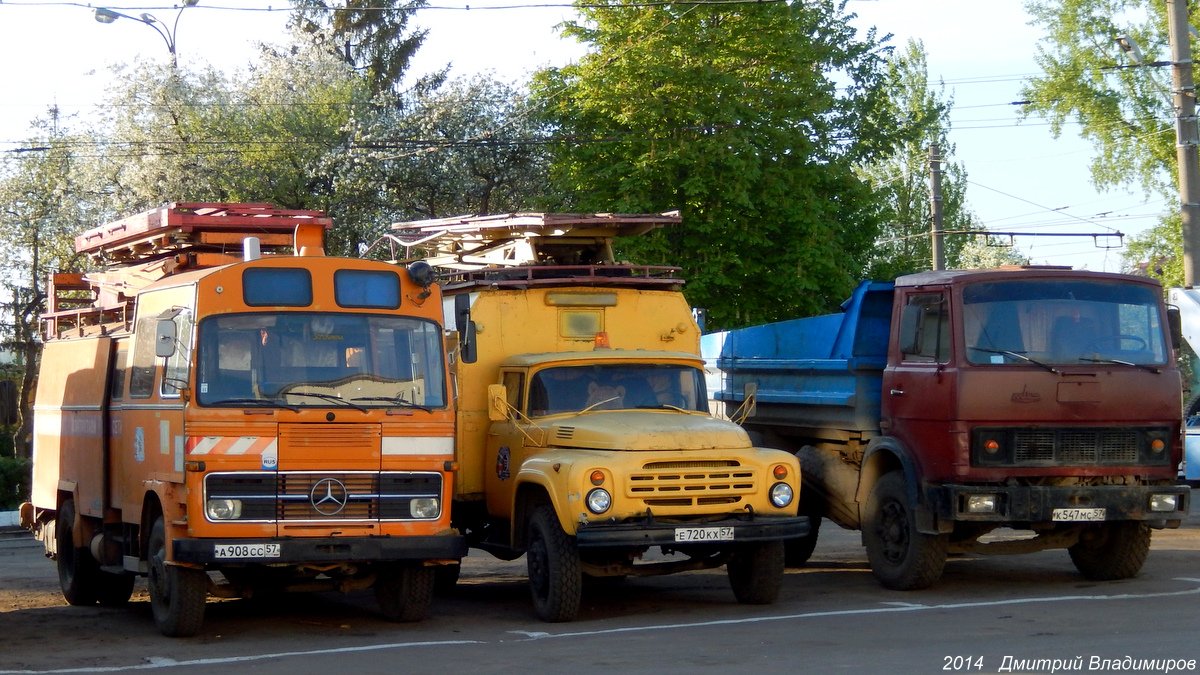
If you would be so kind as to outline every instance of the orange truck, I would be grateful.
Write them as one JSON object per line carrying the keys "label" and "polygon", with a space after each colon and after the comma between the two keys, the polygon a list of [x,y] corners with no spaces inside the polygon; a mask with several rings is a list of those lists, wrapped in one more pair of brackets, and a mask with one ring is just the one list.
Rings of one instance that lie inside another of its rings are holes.
{"label": "orange truck", "polygon": [[278,209],[268,204],[175,203],[86,231],[75,246],[107,266],[106,272],[52,275],[36,401],[32,497],[21,509],[21,524],[36,534],[57,566],[64,598],[72,605],[127,603],[138,576],[146,576],[154,622],[165,636],[188,636],[201,630],[207,597],[245,597],[295,589],[374,590],[383,615],[396,621],[420,620],[429,610],[437,565],[456,563],[466,553],[465,540],[450,525],[449,503],[453,490],[455,416],[449,401],[440,291],[430,268],[323,256],[323,236],[331,221],[320,212]]}

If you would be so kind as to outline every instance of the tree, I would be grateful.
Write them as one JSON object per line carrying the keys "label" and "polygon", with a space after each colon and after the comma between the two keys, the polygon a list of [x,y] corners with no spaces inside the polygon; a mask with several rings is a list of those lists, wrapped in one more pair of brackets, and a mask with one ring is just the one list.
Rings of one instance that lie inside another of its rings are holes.
{"label": "tree", "polygon": [[728,327],[824,310],[845,297],[860,273],[877,232],[882,209],[878,199],[852,170],[873,152],[888,152],[897,138],[897,124],[887,113],[884,65],[872,32],[861,41],[835,3],[688,4],[647,7],[610,0],[576,6],[583,20],[566,24],[564,34],[588,44],[592,50],[577,63],[536,73],[532,87],[534,102],[557,135],[546,207],[588,211],[656,212],[679,208],[685,225],[620,245],[622,254],[639,262],[682,265],[688,279],[687,296],[693,304],[707,308],[713,327]]}
{"label": "tree", "polygon": [[[954,100],[941,94],[944,86],[935,91],[929,86],[926,56],[921,42],[910,41],[905,50],[889,62],[893,115],[904,127],[906,141],[892,154],[866,164],[859,171],[887,201],[879,236],[870,257],[865,277],[875,279],[892,279],[903,274],[932,269],[930,162],[930,145],[936,145],[942,157],[953,156],[954,146],[947,140],[950,128],[949,115]],[[978,228],[973,215],[965,206],[966,172],[960,163],[944,162],[941,189],[944,255],[947,268],[961,267],[960,253],[975,236],[966,233]]]}
{"label": "tree", "polygon": [[[1045,74],[1031,79],[1022,94],[1029,102],[1025,112],[1047,117],[1056,136],[1068,122],[1077,122],[1081,136],[1094,142],[1097,152],[1091,163],[1092,182],[1099,188],[1134,185],[1169,199],[1175,195],[1176,150],[1170,69],[1162,67],[1168,58],[1166,3],[1125,0],[1038,0],[1028,5],[1035,22],[1045,26],[1048,35],[1039,48],[1037,60]],[[1182,238],[1178,216],[1169,216],[1148,233],[1132,240],[1123,254],[1126,270],[1162,270],[1174,285],[1182,282]]]}
{"label": "tree", "polygon": [[40,321],[47,298],[46,280],[52,271],[78,271],[82,262],[74,250],[74,236],[90,216],[79,185],[74,178],[75,148],[86,147],[86,138],[71,136],[56,108],[51,108],[46,117],[35,120],[28,146],[39,150],[7,158],[0,168],[0,245],[7,254],[0,258],[0,272],[5,277],[4,290],[8,298],[1,310],[12,317],[11,329],[3,336],[5,345],[19,353],[25,369],[19,386],[18,419],[14,440],[16,457],[31,457],[32,409],[40,351]]}
{"label": "tree", "polygon": [[[342,6],[323,0],[295,0],[292,24],[293,29],[364,75],[373,96],[400,95],[402,80],[412,58],[425,39],[428,30],[409,31],[408,21],[415,12],[426,5],[425,0],[415,0],[400,5],[386,0],[346,0]],[[426,86],[436,86],[444,77],[445,71],[430,76]]]}

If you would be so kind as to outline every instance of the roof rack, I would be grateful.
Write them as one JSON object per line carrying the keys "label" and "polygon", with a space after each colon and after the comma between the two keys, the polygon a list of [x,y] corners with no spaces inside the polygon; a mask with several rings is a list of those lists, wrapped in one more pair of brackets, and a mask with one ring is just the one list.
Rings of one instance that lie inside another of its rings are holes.
{"label": "roof rack", "polygon": [[241,261],[243,241],[249,237],[259,238],[261,251],[279,253],[291,248],[303,231],[303,241],[318,243],[312,229],[328,230],[333,221],[320,211],[281,209],[267,203],[177,202],[95,227],[76,237],[75,251],[86,254],[95,265],[108,267],[107,271],[86,273],[52,273],[47,284],[48,306],[42,317],[44,339],[59,339],[69,335],[90,336],[130,330],[137,291],[155,281],[183,271],[212,267]]}
{"label": "roof rack", "polygon": [[438,219],[394,223],[391,232],[370,245],[365,253],[387,247],[394,262],[405,262],[420,259],[442,270],[470,271],[491,267],[511,267],[529,265],[552,265],[567,266],[613,264],[612,240],[619,236],[639,236],[663,226],[677,225],[682,221],[678,211],[654,214],[521,212],[475,216],[469,215]]}

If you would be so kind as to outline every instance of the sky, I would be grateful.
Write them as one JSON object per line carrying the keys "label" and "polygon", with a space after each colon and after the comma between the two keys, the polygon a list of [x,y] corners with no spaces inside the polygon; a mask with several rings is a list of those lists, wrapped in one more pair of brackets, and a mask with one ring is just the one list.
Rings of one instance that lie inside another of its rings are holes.
{"label": "sky", "polygon": [[[1037,74],[1034,56],[1041,31],[1029,25],[1022,0],[850,0],[846,9],[859,15],[854,25],[892,34],[898,50],[911,38],[921,40],[926,48],[931,84],[941,82],[953,100],[950,140],[956,150],[946,159],[963,165],[968,173],[967,205],[989,231],[1023,233],[1011,239],[1017,250],[1037,264],[1067,265],[1101,271],[1119,271],[1122,263],[1119,237],[1056,236],[1124,233],[1125,241],[1153,226],[1160,214],[1179,208],[1177,202],[1126,191],[1099,193],[1090,184],[1088,168],[1093,152],[1069,125],[1060,139],[1053,139],[1047,124],[1035,118],[1019,122],[1019,91],[1023,79]],[[85,116],[103,100],[112,65],[144,59],[168,60],[167,41],[148,25],[129,18],[102,25],[93,19],[93,4],[45,0],[0,0],[0,152],[12,152],[29,133],[29,122],[55,104],[64,112]],[[427,72],[449,62],[452,77],[492,71],[502,79],[518,80],[539,67],[565,64],[582,53],[581,47],[560,37],[555,26],[574,15],[569,7],[513,0],[429,1],[434,6],[417,13],[416,24],[429,29],[429,36],[413,65],[414,73]],[[134,17],[146,11],[174,28],[178,60],[183,67],[207,63],[231,72],[253,61],[257,42],[283,42],[287,0],[205,0],[181,13],[164,0],[118,0],[104,6]]]}

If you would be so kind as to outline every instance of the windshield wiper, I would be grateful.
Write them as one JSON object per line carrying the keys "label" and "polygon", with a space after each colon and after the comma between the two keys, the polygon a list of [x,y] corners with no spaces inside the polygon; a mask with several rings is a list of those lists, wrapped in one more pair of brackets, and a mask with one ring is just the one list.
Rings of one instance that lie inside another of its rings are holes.
{"label": "windshield wiper", "polygon": [[1103,358],[1077,357],[1082,361],[1097,363],[1107,363],[1133,367],[1145,370],[1157,374],[1161,374],[1162,370],[1160,368],[1146,364],[1141,364],[1117,359]]}
{"label": "windshield wiper", "polygon": [[1058,370],[1052,366],[1029,357],[1022,353],[1008,350],[995,349],[978,347],[968,347],[969,350],[979,351],[987,353],[998,354],[1007,356],[1028,362],[1043,368],[1052,373],[1059,374]]}
{"label": "windshield wiper", "polygon": [[355,397],[352,401],[364,401],[387,402],[399,407],[410,408],[424,411],[425,412],[431,412],[431,408],[418,404],[410,402],[399,396],[392,397],[380,396],[371,396],[367,397]]}
{"label": "windshield wiper", "polygon": [[246,405],[260,407],[268,407],[285,409],[294,412],[299,412],[299,408],[277,399],[241,398],[228,398],[203,404],[209,406],[234,405]]}
{"label": "windshield wiper", "polygon": [[352,402],[335,395],[315,392],[287,392],[286,396],[303,396],[312,397],[332,402],[336,402],[346,406],[348,406],[365,413],[367,409]]}

